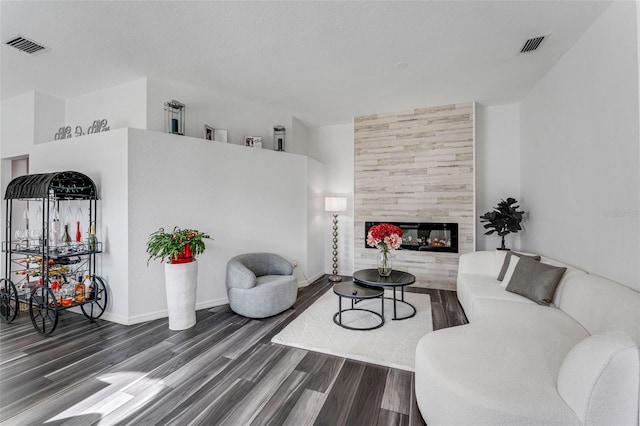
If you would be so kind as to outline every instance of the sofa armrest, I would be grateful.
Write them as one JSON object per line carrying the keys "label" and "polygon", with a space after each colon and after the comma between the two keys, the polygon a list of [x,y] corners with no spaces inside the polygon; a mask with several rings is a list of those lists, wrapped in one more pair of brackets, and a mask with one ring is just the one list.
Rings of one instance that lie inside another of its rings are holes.
{"label": "sofa armrest", "polygon": [[248,289],[253,288],[256,284],[256,275],[248,268],[240,262],[232,259],[227,264],[226,284],[227,288],[239,288]]}

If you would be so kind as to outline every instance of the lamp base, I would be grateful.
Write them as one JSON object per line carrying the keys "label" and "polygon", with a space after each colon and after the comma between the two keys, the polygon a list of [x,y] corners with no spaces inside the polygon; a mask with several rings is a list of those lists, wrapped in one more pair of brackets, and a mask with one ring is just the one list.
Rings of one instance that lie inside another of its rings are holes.
{"label": "lamp base", "polygon": [[328,280],[331,282],[338,282],[342,281],[342,277],[337,275],[332,275],[328,277]]}

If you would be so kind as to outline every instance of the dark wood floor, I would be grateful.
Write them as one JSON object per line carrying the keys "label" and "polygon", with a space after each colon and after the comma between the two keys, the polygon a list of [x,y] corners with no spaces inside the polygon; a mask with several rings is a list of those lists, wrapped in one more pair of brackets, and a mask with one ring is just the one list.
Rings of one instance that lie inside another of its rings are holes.
{"label": "dark wood floor", "polygon": [[[416,406],[413,390],[414,375],[409,372],[283,346],[270,343],[270,339],[330,287],[325,278],[301,290],[294,309],[266,320],[252,320],[233,314],[227,305],[197,312],[197,325],[191,329],[179,332],[169,331],[167,318],[128,327],[100,320],[91,324],[84,316],[68,312],[61,313],[58,327],[51,337],[45,338],[35,332],[27,315],[22,314],[13,324],[0,324],[0,420],[3,425],[90,425],[94,424],[153,425],[332,425],[425,425]],[[453,291],[414,289],[431,295],[434,329],[458,325],[467,321]]]}

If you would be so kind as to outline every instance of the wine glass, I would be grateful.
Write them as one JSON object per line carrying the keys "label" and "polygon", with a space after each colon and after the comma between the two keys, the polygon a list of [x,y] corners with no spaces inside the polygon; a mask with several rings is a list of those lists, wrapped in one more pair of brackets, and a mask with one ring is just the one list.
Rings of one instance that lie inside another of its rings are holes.
{"label": "wine glass", "polygon": [[39,242],[41,231],[40,231],[36,229],[30,229],[29,232],[29,236],[31,241],[34,246],[39,246]]}
{"label": "wine glass", "polygon": [[16,230],[15,233],[16,240],[18,240],[18,245],[21,246],[26,246],[27,235],[27,230],[25,229],[23,230]]}

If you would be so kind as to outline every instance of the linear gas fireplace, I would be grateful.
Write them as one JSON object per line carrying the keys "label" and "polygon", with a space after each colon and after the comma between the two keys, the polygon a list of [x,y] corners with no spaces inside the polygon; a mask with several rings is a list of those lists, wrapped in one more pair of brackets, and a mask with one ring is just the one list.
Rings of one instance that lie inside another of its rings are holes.
{"label": "linear gas fireplace", "polygon": [[380,223],[389,223],[400,227],[403,231],[401,250],[409,250],[435,252],[443,252],[458,253],[458,223],[438,223],[424,222],[420,223],[412,222],[365,222],[365,247],[370,248],[366,243],[366,236],[370,228]]}

